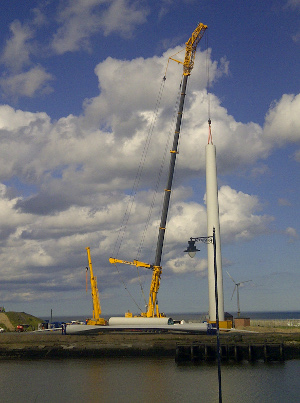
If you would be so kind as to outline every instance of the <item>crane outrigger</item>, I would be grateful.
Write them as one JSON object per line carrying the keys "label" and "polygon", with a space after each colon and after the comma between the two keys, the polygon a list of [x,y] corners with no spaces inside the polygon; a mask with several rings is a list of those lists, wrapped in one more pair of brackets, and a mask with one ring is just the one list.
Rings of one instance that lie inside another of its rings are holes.
{"label": "crane outrigger", "polygon": [[112,258],[108,259],[112,265],[118,263],[133,265],[148,268],[153,271],[149,297],[149,301],[146,312],[142,312],[139,316],[148,318],[153,317],[165,317],[165,314],[159,312],[157,297],[160,284],[161,273],[162,273],[161,261],[167,218],[172,185],[175,166],[176,156],[178,153],[178,146],[182,117],[184,103],[188,78],[190,75],[194,65],[195,54],[197,47],[207,28],[208,27],[200,22],[186,43],[185,56],[184,61],[182,62],[172,57],[168,58],[183,65],[183,77],[177,118],[175,130],[172,150],[171,150],[168,180],[164,195],[164,199],[156,249],[155,261],[153,265],[135,260],[133,262]]}

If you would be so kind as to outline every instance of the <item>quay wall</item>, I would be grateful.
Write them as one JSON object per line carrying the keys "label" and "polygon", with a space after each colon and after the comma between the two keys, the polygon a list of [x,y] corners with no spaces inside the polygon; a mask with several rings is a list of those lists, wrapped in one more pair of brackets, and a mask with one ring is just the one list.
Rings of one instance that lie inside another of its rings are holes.
{"label": "quay wall", "polygon": [[261,320],[251,319],[250,324],[251,322],[251,326],[256,327],[266,327],[268,328],[273,327],[271,328],[286,327],[291,328],[293,327],[300,328],[300,319],[279,319]]}
{"label": "quay wall", "polygon": [[[0,359],[41,359],[45,358],[116,357],[165,357],[175,357],[176,350],[179,345],[188,346],[216,343],[216,336],[212,335],[180,334],[127,333],[100,333],[96,335],[75,335],[20,333],[0,333]],[[245,331],[225,332],[220,334],[220,341],[225,350],[232,349],[234,345],[243,350],[245,346],[262,345],[281,344],[284,349],[285,359],[300,359],[300,328],[295,330],[283,333],[271,331],[262,333]]]}

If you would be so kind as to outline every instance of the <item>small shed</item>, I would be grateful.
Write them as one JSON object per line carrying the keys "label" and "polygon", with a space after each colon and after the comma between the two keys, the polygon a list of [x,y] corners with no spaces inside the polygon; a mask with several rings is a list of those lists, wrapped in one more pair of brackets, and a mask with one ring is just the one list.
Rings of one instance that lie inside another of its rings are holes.
{"label": "small shed", "polygon": [[235,328],[241,327],[245,327],[250,326],[250,318],[240,317],[236,318],[235,317],[234,322]]}

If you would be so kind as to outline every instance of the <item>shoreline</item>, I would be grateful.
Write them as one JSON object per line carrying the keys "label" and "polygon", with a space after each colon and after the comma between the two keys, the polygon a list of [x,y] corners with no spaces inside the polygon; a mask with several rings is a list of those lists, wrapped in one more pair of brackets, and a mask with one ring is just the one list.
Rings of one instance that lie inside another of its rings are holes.
{"label": "shoreline", "polygon": [[[161,333],[105,332],[94,335],[63,335],[59,333],[20,333],[9,332],[0,334],[0,360],[7,359],[41,359],[74,358],[129,357],[175,357],[177,346],[189,346],[197,344],[216,344],[216,336],[212,335],[182,334]],[[245,345],[281,344],[285,352],[285,359],[300,359],[300,329],[290,329],[248,327],[231,332],[220,332],[220,339],[221,345]],[[252,331],[256,328],[257,332]]]}

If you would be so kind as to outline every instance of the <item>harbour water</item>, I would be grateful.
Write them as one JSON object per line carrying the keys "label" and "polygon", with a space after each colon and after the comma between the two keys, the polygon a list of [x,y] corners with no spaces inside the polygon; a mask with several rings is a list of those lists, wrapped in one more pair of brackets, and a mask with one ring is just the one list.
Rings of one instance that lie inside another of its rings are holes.
{"label": "harbour water", "polygon": [[[218,387],[217,364],[189,365],[178,366],[172,358],[155,359],[149,358],[124,358],[122,359],[88,359],[44,360],[0,361],[0,394],[2,402],[102,402],[107,403],[122,402],[126,403],[141,402],[218,402]],[[293,360],[282,363],[266,363],[260,362],[253,364],[245,362],[238,364],[222,364],[222,390],[223,402],[234,403],[240,402],[247,403],[295,402],[299,401],[300,391],[299,382],[300,360]]]}
{"label": "harbour water", "polygon": [[[120,403],[177,402],[218,402],[218,384],[217,363],[186,364],[182,365],[175,364],[175,358],[138,358],[92,358],[86,359],[10,360],[0,360],[0,400],[5,403],[16,402],[87,402]],[[300,365],[300,360],[288,360],[284,362],[260,362],[250,363],[246,361],[238,363],[222,363],[221,367],[222,379],[222,395],[224,403],[242,403],[295,402],[299,401],[300,391],[299,381]],[[299,312],[291,313],[264,313],[248,316],[254,319],[299,319]],[[196,321],[203,319],[201,314],[187,314],[179,316],[186,320]],[[56,316],[53,320],[63,320]]]}

